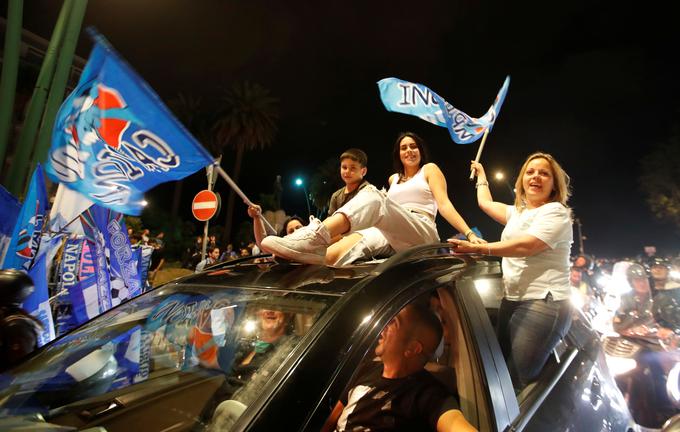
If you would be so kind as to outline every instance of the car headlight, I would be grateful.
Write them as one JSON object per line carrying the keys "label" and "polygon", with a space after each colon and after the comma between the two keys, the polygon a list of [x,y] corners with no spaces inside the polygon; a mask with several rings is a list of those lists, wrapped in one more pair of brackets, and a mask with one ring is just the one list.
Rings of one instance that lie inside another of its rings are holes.
{"label": "car headlight", "polygon": [[637,362],[631,358],[627,358],[612,356],[605,354],[607,365],[611,373],[615,376],[621,375],[631,371],[637,367]]}

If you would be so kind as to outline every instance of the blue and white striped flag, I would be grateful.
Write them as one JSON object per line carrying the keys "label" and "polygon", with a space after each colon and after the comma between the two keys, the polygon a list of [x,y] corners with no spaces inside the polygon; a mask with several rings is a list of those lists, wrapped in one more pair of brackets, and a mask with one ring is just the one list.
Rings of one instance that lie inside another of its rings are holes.
{"label": "blue and white striped flag", "polygon": [[468,144],[472,143],[481,137],[487,129],[491,130],[497,118],[509,87],[511,77],[507,76],[494,102],[487,112],[481,118],[473,118],[453,106],[441,97],[424,85],[401,80],[396,78],[387,78],[379,81],[378,85],[382,102],[387,110],[416,116],[435,125],[447,128],[453,141],[459,144]]}

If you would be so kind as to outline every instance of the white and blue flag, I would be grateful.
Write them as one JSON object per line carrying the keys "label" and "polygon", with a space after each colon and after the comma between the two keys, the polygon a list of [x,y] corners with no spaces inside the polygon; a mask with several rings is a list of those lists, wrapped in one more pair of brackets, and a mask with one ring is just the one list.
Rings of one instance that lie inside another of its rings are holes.
{"label": "white and blue flag", "polygon": [[50,178],[80,192],[92,201],[125,214],[139,215],[144,207],[143,192],[163,182],[181,179],[212,163],[214,159],[174,117],[154,92],[110,46],[102,36],[95,35],[95,45],[77,86],[61,106],[55,122],[46,170]]}
{"label": "white and blue flag", "polygon": [[453,106],[433,91],[424,85],[401,80],[397,78],[385,78],[378,82],[381,99],[385,107],[389,111],[413,115],[438,126],[447,128],[453,141],[458,144],[468,144],[472,143],[481,137],[487,129],[491,130],[497,118],[509,87],[511,77],[507,76],[494,102],[487,112],[481,118],[473,118]]}

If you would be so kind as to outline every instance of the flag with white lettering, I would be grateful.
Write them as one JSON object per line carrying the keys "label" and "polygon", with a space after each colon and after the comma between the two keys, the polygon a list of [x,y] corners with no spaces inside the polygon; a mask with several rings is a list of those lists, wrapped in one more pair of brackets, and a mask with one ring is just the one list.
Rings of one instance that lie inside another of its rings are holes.
{"label": "flag with white lettering", "polygon": [[47,210],[47,196],[42,168],[39,163],[32,176],[28,191],[17,220],[2,268],[28,270],[31,266],[39,248],[42,228]]}
{"label": "flag with white lettering", "polygon": [[[100,292],[106,291],[107,281],[111,304],[107,309],[116,306],[123,301],[138,295],[142,293],[138,263],[133,255],[122,214],[94,204],[81,215],[81,220],[86,237],[95,247],[95,268],[97,272],[97,282]],[[109,281],[103,280],[103,273],[108,273]],[[106,266],[106,272],[102,272],[101,265]]]}
{"label": "flag with white lettering", "polygon": [[139,215],[144,205],[143,192],[162,182],[181,179],[212,163],[213,158],[170,112],[153,91],[113,49],[101,35],[95,35],[95,45],[77,86],[62,105],[56,118],[46,170],[51,179],[78,191],[96,203],[125,214]]}
{"label": "flag with white lettering", "polygon": [[494,102],[487,112],[481,118],[473,118],[453,106],[441,97],[424,85],[401,80],[396,78],[386,78],[378,82],[381,100],[388,111],[397,112],[416,116],[435,125],[447,128],[453,141],[458,144],[468,144],[472,143],[481,137],[487,129],[491,130],[497,118],[509,87],[511,77],[507,76]]}

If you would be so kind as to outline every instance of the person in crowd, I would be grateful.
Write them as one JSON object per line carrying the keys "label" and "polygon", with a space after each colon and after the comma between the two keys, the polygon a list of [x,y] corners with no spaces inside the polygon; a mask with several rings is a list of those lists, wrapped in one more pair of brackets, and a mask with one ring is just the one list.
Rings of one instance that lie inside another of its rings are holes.
{"label": "person in crowd", "polygon": [[160,248],[164,248],[165,244],[164,236],[164,232],[162,231],[155,236],[156,243]]}
{"label": "person in crowd", "polygon": [[255,243],[256,242],[249,242],[247,246],[250,251],[250,254],[256,256],[254,255],[259,255],[261,252],[259,248]]}
{"label": "person in crowd", "polygon": [[219,258],[219,261],[225,261],[232,260],[238,258],[238,254],[234,249],[233,244],[229,243],[226,249]]}
{"label": "person in crowd", "polygon": [[406,306],[382,331],[375,352],[381,361],[372,361],[358,372],[356,377],[335,407],[321,431],[353,431],[357,430],[396,431],[471,431],[475,428],[468,423],[460,410],[457,395],[449,394],[447,389],[423,368],[436,349],[442,337],[442,327],[437,317],[426,307],[414,303]]}
{"label": "person in crowd", "polygon": [[42,328],[42,324],[23,309],[21,305],[35,289],[32,279],[24,273],[18,270],[0,270],[0,372],[15,366],[21,362],[23,358],[37,348],[38,334]]}
{"label": "person in crowd", "polygon": [[568,176],[556,160],[549,154],[539,152],[529,156],[523,164],[515,185],[516,193],[514,205],[507,205],[493,200],[483,165],[472,160],[471,167],[477,174],[476,182],[478,205],[491,218],[505,226],[500,241],[483,244],[475,244],[463,240],[449,239],[456,253],[470,253],[499,256],[503,257],[502,263],[504,292],[498,315],[497,328],[500,345],[508,362],[514,386],[519,391],[536,378],[546,362],[551,351],[566,333],[571,325],[572,311],[570,302],[569,255],[573,241],[572,220],[567,203],[570,193]]}
{"label": "person in crowd", "polygon": [[149,229],[143,229],[141,233],[141,240],[143,245],[147,245],[150,238],[150,233]]}
{"label": "person in crowd", "polygon": [[250,256],[250,250],[246,247],[244,247],[240,249],[239,257],[245,257]]}
{"label": "person in crowd", "polygon": [[205,259],[199,262],[196,267],[195,272],[202,272],[204,268],[214,264],[219,261],[220,255],[220,249],[217,247],[213,247],[215,248],[208,249],[208,253]]}
{"label": "person in crowd", "polygon": [[153,283],[157,274],[162,268],[165,262],[165,249],[163,245],[158,243],[158,238],[153,238],[149,240],[149,245],[153,247],[149,269],[149,274],[148,279],[149,283]]}
{"label": "person in crowd", "polygon": [[670,272],[670,263],[668,259],[660,257],[654,257],[647,263],[648,267],[650,282],[652,293],[656,293],[657,290],[663,290],[668,280]]}
{"label": "person in crowd", "polygon": [[195,269],[198,264],[201,260],[202,251],[203,243],[203,236],[197,236],[194,244],[193,251],[190,258],[188,262],[188,268]]}
{"label": "person in crowd", "polygon": [[[676,280],[673,276],[669,276],[662,284],[657,284],[657,292],[653,298],[653,313],[656,320],[662,327],[672,329],[676,335],[680,335],[680,280]],[[680,271],[680,258],[676,258],[670,262],[670,270],[676,272]]]}
{"label": "person in crowd", "polygon": [[372,227],[377,228],[396,252],[421,244],[439,242],[435,219],[437,211],[455,228],[476,244],[485,242],[474,234],[449,200],[444,175],[436,164],[428,162],[424,140],[410,131],[400,134],[394,145],[393,157],[396,173],[389,178],[390,187],[388,193],[383,193],[373,186],[369,185],[360,190],[355,197],[322,222],[318,221],[283,238],[270,236],[262,240],[262,250],[290,259],[312,264],[324,264],[328,248],[335,236],[348,234]]}
{"label": "person in crowd", "polygon": [[656,325],[652,310],[652,296],[650,284],[647,273],[642,265],[633,262],[626,270],[626,278],[632,290],[622,295],[620,305],[614,316],[613,323],[613,329],[617,332],[622,334],[644,336],[649,334]]}
{"label": "person in crowd", "polygon": [[209,235],[208,240],[208,247],[213,248],[213,247],[217,247],[217,243],[216,236],[214,235]]}
{"label": "person in crowd", "polygon": [[[261,251],[261,240],[266,237],[267,233],[262,218],[262,210],[260,206],[256,204],[252,206],[249,206],[247,211],[249,216],[253,219],[253,232],[255,239],[256,247],[257,245]],[[296,215],[293,215],[285,220],[280,230],[276,235],[284,236],[292,233],[305,225],[303,219]]]}

